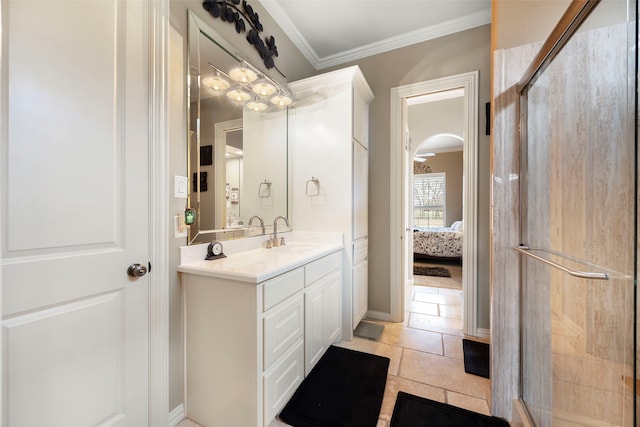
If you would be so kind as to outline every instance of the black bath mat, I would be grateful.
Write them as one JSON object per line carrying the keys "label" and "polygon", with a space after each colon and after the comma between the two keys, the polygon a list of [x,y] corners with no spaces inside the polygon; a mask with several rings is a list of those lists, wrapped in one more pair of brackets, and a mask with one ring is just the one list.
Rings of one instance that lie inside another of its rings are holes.
{"label": "black bath mat", "polygon": [[465,372],[487,378],[490,378],[490,373],[489,369],[490,363],[490,345],[486,343],[471,340],[463,339],[463,351]]}
{"label": "black bath mat", "polygon": [[382,403],[389,363],[389,358],[333,346],[330,347],[298,388],[279,416],[282,421],[294,427],[327,427],[332,426],[367,427],[376,427]]}
{"label": "black bath mat", "polygon": [[399,392],[392,415],[390,427],[489,427],[494,426],[503,427],[509,427],[509,423],[502,419],[477,413],[450,405],[434,401],[421,397],[402,392]]}
{"label": "black bath mat", "polygon": [[441,267],[432,267],[415,265],[414,268],[414,275],[434,276],[443,277],[451,277],[451,273],[447,268]]}

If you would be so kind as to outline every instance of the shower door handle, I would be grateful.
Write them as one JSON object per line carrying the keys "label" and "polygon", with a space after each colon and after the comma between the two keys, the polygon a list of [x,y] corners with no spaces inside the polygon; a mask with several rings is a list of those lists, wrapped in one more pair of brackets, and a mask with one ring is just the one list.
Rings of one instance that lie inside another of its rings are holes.
{"label": "shower door handle", "polygon": [[513,247],[514,250],[542,262],[552,266],[565,272],[575,277],[590,279],[601,280],[609,280],[608,274],[604,273],[590,272],[576,271],[557,263],[535,254],[531,252],[528,246],[520,245],[522,246]]}

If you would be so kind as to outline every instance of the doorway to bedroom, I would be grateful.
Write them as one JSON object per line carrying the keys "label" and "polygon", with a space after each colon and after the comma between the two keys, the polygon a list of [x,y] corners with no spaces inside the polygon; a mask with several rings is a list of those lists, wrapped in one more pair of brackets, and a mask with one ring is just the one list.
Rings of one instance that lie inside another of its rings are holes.
{"label": "doorway to bedroom", "polygon": [[[461,286],[463,301],[461,328],[464,334],[477,336],[477,239],[476,235],[477,209],[477,127],[478,95],[477,91],[478,71],[465,73],[391,89],[391,177],[397,181],[392,183],[391,237],[392,244],[391,275],[392,279],[391,302],[392,317],[402,320],[404,309],[403,295],[408,287],[425,283],[427,287],[441,281],[439,274],[456,278]],[[414,265],[425,269],[427,275],[419,274],[414,276]],[[445,280],[451,286],[452,280]]]}
{"label": "doorway to bedroom", "polygon": [[[451,295],[458,295],[462,307],[463,189],[463,166],[464,144],[463,131],[464,89],[459,88],[416,96],[407,99],[406,131],[409,138],[409,162],[412,166],[406,175],[406,185],[411,190],[406,209],[410,214],[410,226],[412,230],[412,253],[407,256],[410,265],[406,286],[410,285],[459,290]],[[448,325],[462,332],[462,310],[443,310]],[[432,317],[422,315],[419,320],[430,323]],[[439,324],[443,319],[434,318],[433,322]],[[409,319],[410,323],[419,319]]]}
{"label": "doorway to bedroom", "polygon": [[[452,285],[462,290],[463,207],[463,161],[464,147],[463,128],[464,90],[459,88],[407,98],[406,131],[410,141],[409,148],[409,155],[411,167],[406,179],[411,195],[407,201],[413,240],[412,244],[413,256],[409,256],[410,267],[408,283],[425,286],[448,287]],[[444,281],[444,277],[455,279]]]}

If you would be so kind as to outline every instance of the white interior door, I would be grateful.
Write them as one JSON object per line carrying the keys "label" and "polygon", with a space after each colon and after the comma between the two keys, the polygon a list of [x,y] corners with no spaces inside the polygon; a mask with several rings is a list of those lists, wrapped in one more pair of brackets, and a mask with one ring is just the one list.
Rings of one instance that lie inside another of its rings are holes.
{"label": "white interior door", "polygon": [[114,0],[78,1],[40,1],[15,0],[2,2],[2,105],[2,310],[3,346],[3,426],[63,426],[118,425],[141,426],[148,424],[149,335],[148,328],[148,275],[137,278],[127,276],[127,267],[134,262],[146,266],[149,260],[148,229],[149,70],[148,65],[149,6],[145,1],[125,2]]}

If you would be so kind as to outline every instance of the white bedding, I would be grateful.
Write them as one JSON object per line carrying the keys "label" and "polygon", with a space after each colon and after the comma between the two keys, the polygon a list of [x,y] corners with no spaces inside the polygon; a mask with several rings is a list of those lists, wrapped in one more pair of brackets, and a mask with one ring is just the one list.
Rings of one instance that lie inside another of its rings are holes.
{"label": "white bedding", "polygon": [[431,228],[421,227],[414,227],[414,253],[435,257],[462,258],[462,252],[463,232],[457,231],[452,228],[446,227]]}

